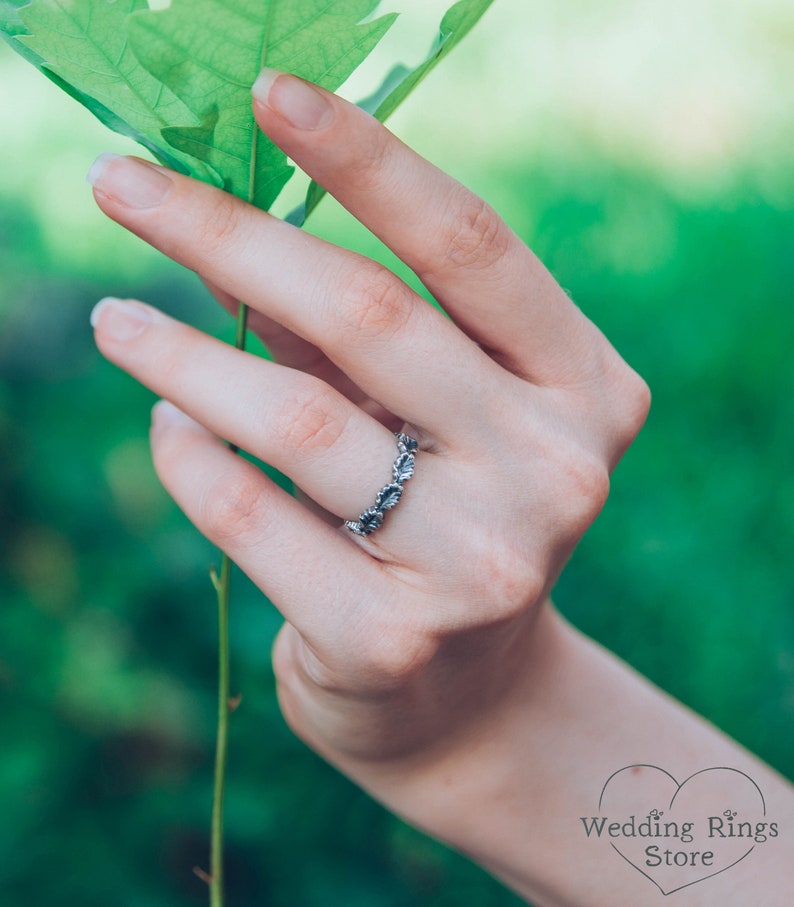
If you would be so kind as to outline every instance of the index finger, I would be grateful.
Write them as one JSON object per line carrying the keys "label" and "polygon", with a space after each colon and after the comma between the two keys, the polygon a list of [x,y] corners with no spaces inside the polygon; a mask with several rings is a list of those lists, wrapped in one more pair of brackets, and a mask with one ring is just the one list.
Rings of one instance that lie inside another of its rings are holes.
{"label": "index finger", "polygon": [[519,375],[540,384],[589,383],[602,373],[605,350],[612,350],[605,338],[571,301],[540,261],[486,203],[405,145],[370,115],[340,98],[294,76],[265,69],[253,87],[254,111],[262,130],[300,166],[409,265],[444,308],[469,335]]}

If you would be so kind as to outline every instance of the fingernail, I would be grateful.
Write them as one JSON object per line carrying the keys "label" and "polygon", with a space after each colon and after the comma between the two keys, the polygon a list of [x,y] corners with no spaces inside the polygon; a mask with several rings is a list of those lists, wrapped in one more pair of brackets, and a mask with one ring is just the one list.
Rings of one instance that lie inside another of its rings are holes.
{"label": "fingernail", "polygon": [[110,296],[98,302],[90,315],[90,323],[94,329],[118,341],[126,342],[134,339],[139,336],[152,321],[151,309],[139,303],[130,301],[124,301]]}
{"label": "fingernail", "polygon": [[166,400],[160,400],[154,406],[151,414],[152,422],[152,426],[156,429],[179,422],[189,421],[189,417],[170,402]]}
{"label": "fingernail", "polygon": [[96,190],[130,208],[143,209],[155,207],[162,202],[172,186],[172,181],[163,170],[138,159],[109,153],[104,153],[95,160],[88,173],[86,179]]}
{"label": "fingernail", "polygon": [[309,83],[292,75],[285,74],[273,69],[264,68],[252,87],[252,94],[257,101],[265,104],[289,122],[295,128],[307,130],[316,130],[327,126],[332,118],[333,110],[325,95]]}

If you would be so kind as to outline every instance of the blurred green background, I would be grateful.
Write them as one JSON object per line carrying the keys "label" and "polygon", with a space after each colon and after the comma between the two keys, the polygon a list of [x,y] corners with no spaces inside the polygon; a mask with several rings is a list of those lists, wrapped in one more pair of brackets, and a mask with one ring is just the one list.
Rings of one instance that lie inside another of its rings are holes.
{"label": "blurred green background", "polygon": [[[561,579],[555,599],[578,625],[787,774],[794,775],[794,305],[794,8],[788,0],[606,0],[602,2],[498,0],[476,31],[413,97],[391,125],[399,135],[493,202],[651,385],[655,403],[646,429],[615,475],[611,501]],[[229,340],[233,329],[195,280],[99,215],[82,178],[95,154],[129,149],[0,44],[0,879],[3,907],[122,904],[178,907],[206,903],[206,891],[190,867],[205,864],[215,713],[215,601],[206,570],[218,557],[176,511],[153,477],[146,437],[151,395],[98,356],[88,328],[88,311],[103,294],[137,296]],[[244,695],[232,729],[227,829],[229,905],[396,907],[400,905],[510,905],[517,901],[486,875],[390,817],[290,736],[275,705],[268,649],[280,619],[242,577],[236,578],[232,622],[233,687]],[[382,50],[380,64],[424,50],[443,3],[416,3]],[[372,238],[327,200],[310,228],[394,264]],[[346,90],[359,97],[372,73],[364,72]]]}

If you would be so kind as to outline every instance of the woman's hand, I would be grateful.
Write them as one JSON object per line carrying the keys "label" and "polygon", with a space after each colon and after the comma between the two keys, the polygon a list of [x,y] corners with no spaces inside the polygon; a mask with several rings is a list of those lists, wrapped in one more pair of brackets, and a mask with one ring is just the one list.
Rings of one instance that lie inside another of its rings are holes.
{"label": "woman's hand", "polygon": [[[420,158],[359,109],[292,77],[265,72],[254,88],[256,117],[267,134],[409,265],[450,316],[449,320],[381,266],[295,229],[216,190],[135,159],[102,157],[90,173],[97,200],[105,213],[200,274],[230,309],[240,298],[252,307],[250,323],[274,352],[275,364],[235,350],[136,302],[106,301],[94,310],[95,337],[104,354],[167,400],[155,407],[152,434],[154,461],[164,484],[199,529],[238,562],[287,619],[273,653],[280,698],[288,723],[312,746],[405,818],[464,851],[537,904],[589,907],[646,903],[651,882],[631,864],[617,860],[609,841],[591,841],[580,828],[606,779],[622,766],[658,765],[681,779],[710,766],[734,766],[761,786],[783,830],[794,824],[794,795],[769,769],[567,626],[546,603],[547,594],[576,543],[605,502],[609,475],[647,416],[648,390],[525,247],[484,203]],[[686,906],[790,903],[790,868],[785,847],[770,843],[732,869],[676,894]],[[352,534],[341,522],[357,519],[391,477],[400,430],[419,440],[415,474],[381,528],[366,537]],[[305,498],[298,501],[224,446],[222,436],[290,475]],[[694,805],[705,815],[731,793],[718,791]]]}
{"label": "woman's hand", "polygon": [[[163,484],[198,528],[251,577],[286,617],[273,654],[281,704],[289,724],[306,742],[361,781],[370,765],[433,758],[471,739],[525,685],[536,661],[544,600],[570,553],[605,502],[609,475],[645,420],[648,390],[530,252],[486,204],[410,150],[360,109],[293,77],[266,71],[254,88],[254,110],[263,130],[415,271],[449,319],[380,265],[315,238],[215,189],[135,159],[102,156],[90,173],[97,201],[109,216],[200,275],[229,308],[239,298],[251,307],[251,323],[278,360],[272,363],[235,350],[138,302],[105,301],[94,313],[97,342],[103,354],[167,400],[154,410],[151,449]],[[380,530],[361,538],[340,525],[373,505],[376,493],[390,480],[399,430],[419,440],[414,476]],[[231,453],[218,439],[226,438],[287,474],[315,508],[291,498],[251,464]]]}

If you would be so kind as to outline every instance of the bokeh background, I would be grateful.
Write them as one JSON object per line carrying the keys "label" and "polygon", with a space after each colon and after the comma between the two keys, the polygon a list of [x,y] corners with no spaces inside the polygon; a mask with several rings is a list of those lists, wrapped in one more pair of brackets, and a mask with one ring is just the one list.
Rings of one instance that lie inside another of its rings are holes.
{"label": "bokeh background", "polygon": [[[559,583],[556,600],[578,625],[787,774],[794,774],[794,312],[794,8],[789,0],[497,0],[479,27],[393,119],[394,131],[494,203],[652,387],[655,402],[646,430],[615,475],[612,498]],[[104,219],[94,207],[83,176],[97,152],[130,149],[0,44],[0,902],[7,907],[119,904],[178,907],[205,903],[207,893],[190,868],[206,862],[215,708],[215,599],[206,573],[218,556],[174,508],[154,478],[145,438],[152,396],[98,356],[87,324],[90,307],[104,294],[137,296],[229,340],[233,329],[193,278]],[[403,905],[511,905],[517,901],[481,871],[393,819],[291,737],[276,709],[268,650],[280,619],[242,577],[236,577],[232,620],[233,686],[244,698],[233,720],[227,821],[229,905],[396,907]],[[377,66],[422,54],[444,4],[417,0],[391,4],[407,14],[383,48]],[[328,200],[310,229],[394,264],[387,252]],[[372,66],[345,89],[351,97],[365,95]]]}

